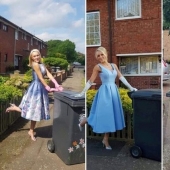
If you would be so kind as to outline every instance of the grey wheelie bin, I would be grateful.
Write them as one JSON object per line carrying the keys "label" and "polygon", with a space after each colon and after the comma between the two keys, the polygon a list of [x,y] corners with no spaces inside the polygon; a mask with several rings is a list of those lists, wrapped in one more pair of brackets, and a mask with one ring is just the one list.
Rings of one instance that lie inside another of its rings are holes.
{"label": "grey wheelie bin", "polygon": [[134,144],[135,145],[130,148],[130,152],[133,157],[138,158],[141,156],[147,158],[159,161],[161,161],[161,90],[159,89],[142,89],[144,90],[139,90],[131,93],[131,95],[133,106],[134,111],[133,114],[133,120],[134,140]]}
{"label": "grey wheelie bin", "polygon": [[47,147],[50,152],[55,152],[58,156],[65,164],[70,165],[74,164],[83,163],[85,162],[85,127],[81,132],[78,126],[80,120],[85,113],[85,100],[84,96],[82,97],[75,97],[73,96],[77,93],[70,91],[65,91],[61,92],[55,92],[54,95],[54,104],[53,119],[52,136],[52,140],[48,140]]}

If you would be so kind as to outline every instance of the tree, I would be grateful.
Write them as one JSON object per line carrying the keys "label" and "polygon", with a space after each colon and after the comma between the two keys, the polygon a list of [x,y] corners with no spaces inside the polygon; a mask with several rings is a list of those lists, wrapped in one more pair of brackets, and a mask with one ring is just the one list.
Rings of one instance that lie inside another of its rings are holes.
{"label": "tree", "polygon": [[77,52],[77,56],[75,61],[76,61],[80,63],[83,65],[85,65],[85,55],[81,53]]}
{"label": "tree", "polygon": [[62,54],[65,54],[68,61],[69,62],[74,62],[74,61],[76,58],[75,44],[69,40],[67,40],[63,41],[60,45],[59,43],[58,50],[57,51]]}
{"label": "tree", "polygon": [[58,46],[63,42],[60,40],[51,40],[47,42],[47,46],[48,48],[47,53],[47,57],[56,57],[56,53],[58,52]]}
{"label": "tree", "polygon": [[163,14],[164,20],[163,25],[163,29],[168,29],[170,26],[170,0],[164,0],[163,3]]}

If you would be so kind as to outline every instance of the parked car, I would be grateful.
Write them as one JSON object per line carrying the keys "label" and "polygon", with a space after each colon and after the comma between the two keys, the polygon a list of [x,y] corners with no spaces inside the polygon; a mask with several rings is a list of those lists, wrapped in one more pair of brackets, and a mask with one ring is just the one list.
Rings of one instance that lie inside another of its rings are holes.
{"label": "parked car", "polygon": [[81,66],[81,63],[77,62],[73,62],[73,68],[76,66]]}
{"label": "parked car", "polygon": [[162,63],[163,71],[163,81],[166,81],[170,79],[170,70],[168,62],[167,64],[163,59]]}

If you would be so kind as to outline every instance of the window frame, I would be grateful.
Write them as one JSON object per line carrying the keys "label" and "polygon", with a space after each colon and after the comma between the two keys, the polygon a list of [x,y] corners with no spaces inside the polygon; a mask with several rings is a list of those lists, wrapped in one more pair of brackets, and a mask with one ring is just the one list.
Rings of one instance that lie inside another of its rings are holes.
{"label": "window frame", "polygon": [[115,3],[115,20],[120,20],[133,19],[141,18],[142,16],[142,11],[141,13],[142,9],[142,5],[141,0],[139,0],[139,16],[123,17],[119,18],[118,19],[117,12],[117,1],[119,0],[116,0]]}
{"label": "window frame", "polygon": [[7,62],[8,60],[8,54],[6,52],[4,55],[4,62]]}
{"label": "window frame", "polygon": [[99,29],[98,34],[99,32],[99,37],[100,41],[99,39],[99,44],[87,44],[87,36],[86,39],[86,47],[92,47],[101,46],[101,34],[100,21],[100,11],[94,11],[92,12],[87,12],[86,15],[86,37],[87,35],[87,15],[90,14],[94,13],[98,13],[99,17],[99,23],[98,21],[99,27]]}
{"label": "window frame", "polygon": [[24,40],[27,40],[27,34],[25,32],[24,36]]}
{"label": "window frame", "polygon": [[[156,53],[150,53],[134,54],[119,54],[115,55],[119,58],[119,64],[118,62],[119,69],[121,72],[120,60],[121,62],[120,58],[123,57],[138,57],[138,73],[136,74],[124,74],[122,73],[123,76],[128,76],[126,77],[130,76],[128,77],[133,76],[161,76],[161,66],[159,60],[159,56],[162,54],[158,52]],[[140,71],[141,67],[140,58],[145,57],[147,56],[154,57],[152,56],[158,57],[157,63],[157,67],[156,70],[157,68],[157,73],[146,73],[148,74],[144,73],[141,73]]]}
{"label": "window frame", "polygon": [[6,24],[2,24],[2,29],[3,31],[8,32],[8,26]]}
{"label": "window frame", "polygon": [[31,37],[30,41],[32,41],[30,43],[32,47],[33,45],[33,38]]}
{"label": "window frame", "polygon": [[19,34],[18,30],[15,30],[15,40],[18,40],[19,38]]}

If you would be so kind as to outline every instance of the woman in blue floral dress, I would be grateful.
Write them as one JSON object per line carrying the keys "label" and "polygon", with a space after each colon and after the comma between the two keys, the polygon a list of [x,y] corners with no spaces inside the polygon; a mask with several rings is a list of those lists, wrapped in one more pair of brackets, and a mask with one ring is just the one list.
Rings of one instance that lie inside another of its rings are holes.
{"label": "woman in blue floral dress", "polygon": [[[57,91],[62,91],[63,89],[57,82],[41,61],[41,55],[39,51],[40,50],[34,49],[30,52],[29,61],[29,65],[32,69],[32,72],[33,80],[25,93],[19,106],[14,105],[16,104],[10,104],[12,105],[8,108],[7,108],[6,112],[15,111],[21,112],[21,117],[22,117],[31,121],[30,129],[28,133],[33,141],[37,141],[34,135],[34,129],[37,121],[39,121],[43,119],[46,120],[50,119],[49,110],[49,105],[48,92]],[[55,88],[50,88],[44,79],[44,77],[46,74],[50,80],[55,84]]]}

